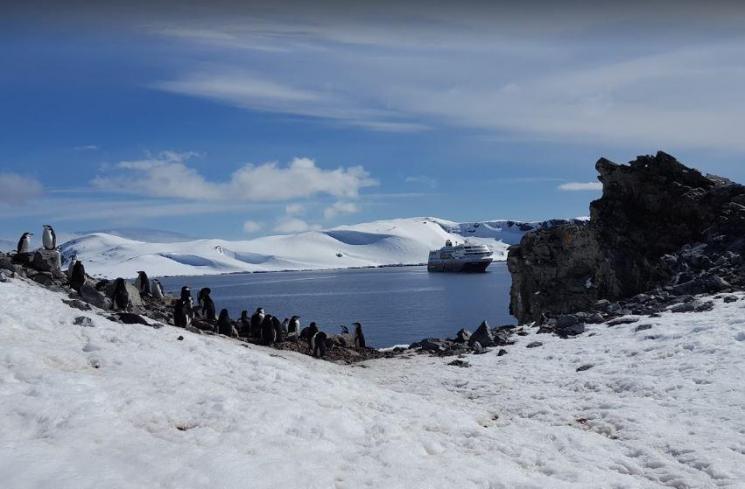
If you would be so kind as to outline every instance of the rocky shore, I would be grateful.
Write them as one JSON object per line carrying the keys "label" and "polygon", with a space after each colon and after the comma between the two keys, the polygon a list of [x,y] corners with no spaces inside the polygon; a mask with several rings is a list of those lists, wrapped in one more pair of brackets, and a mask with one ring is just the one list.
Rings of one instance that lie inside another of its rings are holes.
{"label": "rocky shore", "polygon": [[511,291],[511,311],[521,324],[534,322],[561,335],[571,335],[581,331],[584,323],[604,322],[628,314],[653,315],[673,305],[673,311],[704,311],[711,306],[694,298],[696,294],[724,294],[745,288],[745,187],[720,177],[703,174],[682,164],[668,154],[659,151],[655,156],[641,156],[627,165],[619,165],[601,157],[595,165],[604,188],[602,197],[590,204],[591,217],[589,222],[567,224],[526,234],[519,244],[510,249],[507,263],[513,279]]}

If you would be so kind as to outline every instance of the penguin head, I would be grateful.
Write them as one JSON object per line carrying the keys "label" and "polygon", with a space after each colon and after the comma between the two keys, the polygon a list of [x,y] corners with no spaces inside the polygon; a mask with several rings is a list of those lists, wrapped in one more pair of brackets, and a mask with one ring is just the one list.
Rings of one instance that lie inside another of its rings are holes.
{"label": "penguin head", "polygon": [[51,229],[51,226],[47,224],[44,224],[43,227],[45,229]]}

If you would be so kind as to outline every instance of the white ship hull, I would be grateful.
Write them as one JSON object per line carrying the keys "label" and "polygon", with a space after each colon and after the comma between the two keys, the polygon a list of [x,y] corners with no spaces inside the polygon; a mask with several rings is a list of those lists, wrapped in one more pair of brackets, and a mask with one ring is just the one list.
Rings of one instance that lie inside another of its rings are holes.
{"label": "white ship hull", "polygon": [[448,240],[445,247],[439,250],[431,251],[429,255],[428,266],[428,271],[432,272],[477,273],[484,273],[493,260],[491,251],[487,246],[483,245],[464,244],[454,245]]}

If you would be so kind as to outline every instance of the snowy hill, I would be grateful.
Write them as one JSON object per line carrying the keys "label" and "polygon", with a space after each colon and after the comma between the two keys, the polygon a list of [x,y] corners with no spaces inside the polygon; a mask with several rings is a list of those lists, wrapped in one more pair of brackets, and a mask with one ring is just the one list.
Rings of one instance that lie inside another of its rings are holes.
{"label": "snowy hill", "polygon": [[[491,352],[465,357],[470,369],[446,365],[453,359],[423,356],[373,361],[361,366],[343,366],[218,337],[195,335],[169,326],[158,329],[113,323],[98,315],[68,308],[60,295],[17,279],[0,285],[3,306],[0,321],[0,478],[3,488],[52,487],[62,489],[167,487],[171,488],[350,488],[367,487],[406,488],[688,488],[741,487],[745,476],[745,398],[740,384],[745,372],[744,298],[729,304],[715,298],[715,309],[705,313],[664,314],[622,326],[588,325],[588,333],[567,341],[546,334],[520,337],[504,357]],[[73,324],[80,315],[90,318],[90,326]],[[526,349],[536,339],[544,345]]]}
{"label": "snowy hill", "polygon": [[379,221],[304,233],[263,237],[246,241],[230,241],[210,239],[165,243],[138,241],[103,233],[88,235],[64,243],[61,247],[65,259],[75,254],[83,262],[88,272],[95,275],[133,277],[138,270],[146,270],[150,276],[176,275],[195,275],[242,272],[344,268],[425,263],[430,250],[442,247],[447,239],[459,242],[466,240],[487,244],[493,250],[495,260],[505,260],[508,246],[518,241],[524,232],[541,224],[528,224],[505,221],[461,224],[434,218],[410,218]]}

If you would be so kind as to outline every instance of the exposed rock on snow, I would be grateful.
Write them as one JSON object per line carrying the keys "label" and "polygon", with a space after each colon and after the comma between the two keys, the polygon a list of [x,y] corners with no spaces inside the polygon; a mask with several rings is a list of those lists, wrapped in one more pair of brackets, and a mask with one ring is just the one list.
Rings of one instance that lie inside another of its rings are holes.
{"label": "exposed rock on snow", "polygon": [[[603,188],[602,198],[591,203],[591,218],[588,224],[569,224],[529,233],[509,252],[508,265],[513,275],[511,310],[520,322],[545,321],[545,316],[580,311],[591,311],[600,298],[614,302],[627,299],[641,293],[656,291],[653,297],[638,296],[636,304],[640,309],[658,310],[670,302],[670,295],[697,294],[739,289],[745,286],[745,272],[742,255],[745,251],[745,187],[718,177],[706,176],[681,164],[670,155],[660,152],[653,156],[641,156],[627,165],[619,165],[601,158],[596,165]],[[617,315],[626,311],[607,311]]]}

